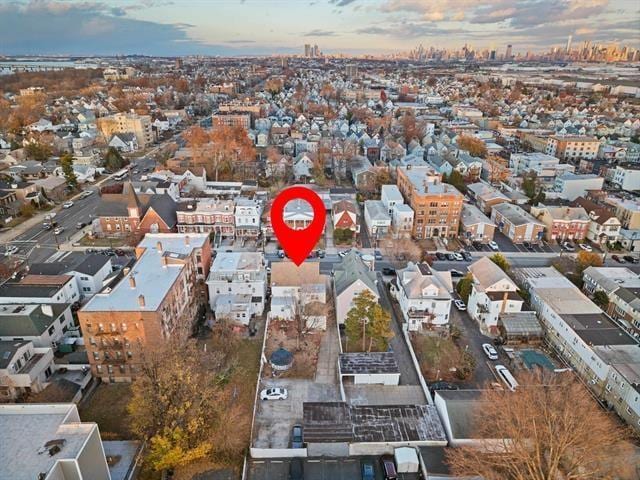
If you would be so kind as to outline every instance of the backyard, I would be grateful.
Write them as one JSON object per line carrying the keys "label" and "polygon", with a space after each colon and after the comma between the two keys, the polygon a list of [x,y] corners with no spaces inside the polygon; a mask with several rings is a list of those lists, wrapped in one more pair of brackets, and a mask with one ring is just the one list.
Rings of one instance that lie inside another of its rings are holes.
{"label": "backyard", "polygon": [[131,397],[131,385],[128,383],[118,383],[110,384],[102,383],[94,391],[80,406],[80,416],[83,421],[88,422],[94,422],[98,424],[101,436],[103,440],[127,440],[132,439],[132,434],[128,427],[129,425],[128,414],[126,409]]}
{"label": "backyard", "polygon": [[470,353],[457,345],[452,337],[433,336],[424,334],[411,334],[411,341],[424,377],[429,382],[442,380],[451,381],[458,381],[467,379],[473,372],[475,368],[475,359]]}
{"label": "backyard", "polygon": [[[281,347],[293,354],[293,362],[291,368],[285,371],[279,372],[279,377],[310,379],[315,377],[318,354],[322,337],[322,331],[312,330],[300,335],[300,341],[293,321],[279,320],[270,321],[268,335],[265,348],[265,354],[268,360],[270,355]],[[273,374],[271,366],[267,362],[264,369],[264,378],[270,377]]]}

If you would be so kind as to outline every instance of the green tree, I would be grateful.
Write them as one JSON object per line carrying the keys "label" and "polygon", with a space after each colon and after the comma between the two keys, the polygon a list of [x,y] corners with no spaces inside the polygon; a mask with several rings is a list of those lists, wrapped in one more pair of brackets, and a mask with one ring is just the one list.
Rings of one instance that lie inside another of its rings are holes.
{"label": "green tree", "polygon": [[46,144],[39,142],[29,142],[25,147],[25,151],[30,159],[40,161],[44,161],[48,159],[52,154],[52,150],[50,146]]}
{"label": "green tree", "polygon": [[355,346],[360,342],[362,351],[370,351],[373,346],[380,350],[386,350],[388,340],[393,337],[390,326],[390,315],[378,303],[376,299],[369,290],[364,290],[354,297],[353,306],[347,314],[345,321],[345,329],[347,337],[347,342]]}
{"label": "green tree", "polygon": [[529,171],[523,175],[522,188],[525,194],[529,199],[529,203],[534,206],[544,201],[546,197],[543,189],[538,180],[537,173],[534,171]]}
{"label": "green tree", "polygon": [[60,164],[62,168],[63,173],[67,182],[68,186],[75,189],[78,185],[78,181],[73,168],[73,158],[71,154],[65,153],[60,160]]}
{"label": "green tree", "polygon": [[108,169],[114,171],[121,169],[125,164],[125,160],[117,149],[113,147],[109,147],[105,155],[104,160],[104,166]]}
{"label": "green tree", "polygon": [[490,260],[497,265],[507,274],[510,268],[510,265],[507,259],[500,253],[496,253],[490,257]]}
{"label": "green tree", "polygon": [[594,293],[593,298],[593,302],[603,310],[606,310],[609,304],[609,299],[607,295],[604,291],[599,290]]}
{"label": "green tree", "polygon": [[24,217],[29,218],[33,216],[35,212],[35,208],[33,204],[29,202],[25,202],[27,203],[22,204],[19,209],[20,215]]}
{"label": "green tree", "polygon": [[466,304],[467,301],[472,289],[473,281],[473,277],[469,272],[466,276],[459,280],[456,286],[456,290],[459,295]]}
{"label": "green tree", "polygon": [[459,192],[465,193],[467,188],[464,179],[463,175],[457,170],[453,170],[450,175],[447,176],[443,175],[442,181],[451,185],[455,187]]}

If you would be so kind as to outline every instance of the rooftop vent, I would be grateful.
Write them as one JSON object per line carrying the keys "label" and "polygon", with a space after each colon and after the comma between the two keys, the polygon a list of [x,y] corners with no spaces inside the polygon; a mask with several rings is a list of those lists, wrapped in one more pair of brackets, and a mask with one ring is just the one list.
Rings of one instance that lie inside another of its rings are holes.
{"label": "rooftop vent", "polygon": [[156,247],[158,252],[162,252],[163,251],[163,247],[161,242],[159,240],[156,245]]}
{"label": "rooftop vent", "polygon": [[138,300],[139,305],[141,308],[145,307],[145,299],[144,295],[139,295]]}
{"label": "rooftop vent", "polygon": [[136,281],[134,276],[132,274],[129,278],[129,283],[131,288],[136,288]]}

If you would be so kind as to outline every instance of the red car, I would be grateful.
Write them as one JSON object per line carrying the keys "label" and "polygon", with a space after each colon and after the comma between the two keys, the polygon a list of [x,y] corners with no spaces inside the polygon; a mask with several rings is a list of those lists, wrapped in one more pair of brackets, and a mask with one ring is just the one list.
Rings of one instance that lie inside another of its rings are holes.
{"label": "red car", "polygon": [[382,471],[384,475],[385,480],[397,480],[398,477],[394,459],[392,455],[384,455],[380,458]]}

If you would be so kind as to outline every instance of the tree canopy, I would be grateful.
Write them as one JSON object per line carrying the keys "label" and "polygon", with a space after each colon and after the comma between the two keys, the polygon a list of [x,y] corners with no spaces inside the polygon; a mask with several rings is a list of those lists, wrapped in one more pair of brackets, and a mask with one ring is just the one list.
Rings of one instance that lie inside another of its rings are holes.
{"label": "tree canopy", "polygon": [[505,256],[500,253],[496,253],[489,257],[491,261],[497,265],[507,274],[510,268],[510,264],[506,258]]}
{"label": "tree canopy", "polygon": [[487,156],[488,152],[486,145],[483,141],[477,138],[467,135],[460,135],[456,140],[457,145],[460,149],[468,151],[470,155],[477,157],[485,158]]}
{"label": "tree canopy", "polygon": [[352,350],[360,346],[363,351],[371,351],[375,347],[375,351],[386,351],[388,347],[388,342],[394,335],[391,329],[390,323],[391,319],[390,314],[383,309],[369,290],[364,290],[354,297],[353,306],[349,311],[345,320],[345,327],[348,343],[348,347]]}
{"label": "tree canopy", "polygon": [[78,185],[78,181],[73,168],[73,156],[69,153],[65,153],[60,159],[60,163],[65,178],[68,186],[75,189]]}

